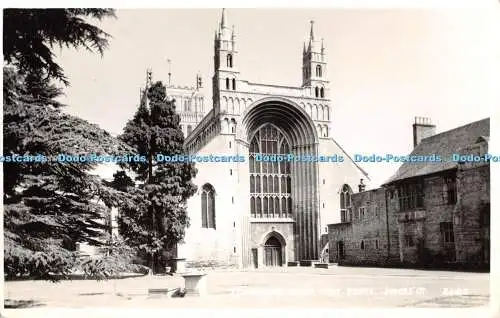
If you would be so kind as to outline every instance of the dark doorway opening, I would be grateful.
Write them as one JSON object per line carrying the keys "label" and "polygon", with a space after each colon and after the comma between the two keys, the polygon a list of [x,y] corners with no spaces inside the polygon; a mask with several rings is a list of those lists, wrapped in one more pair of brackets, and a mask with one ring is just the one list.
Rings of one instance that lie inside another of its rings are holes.
{"label": "dark doorway opening", "polygon": [[338,260],[341,260],[345,258],[345,254],[344,243],[343,241],[339,241],[337,244],[338,258]]}
{"label": "dark doorway opening", "polygon": [[266,242],[264,248],[264,260],[265,266],[282,266],[282,246],[280,242],[276,237],[272,236]]}

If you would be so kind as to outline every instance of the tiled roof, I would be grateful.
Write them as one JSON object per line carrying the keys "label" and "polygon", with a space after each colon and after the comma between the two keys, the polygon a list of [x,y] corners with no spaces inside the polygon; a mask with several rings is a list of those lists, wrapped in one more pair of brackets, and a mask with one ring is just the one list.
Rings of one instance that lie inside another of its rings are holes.
{"label": "tiled roof", "polygon": [[418,156],[420,155],[427,156],[435,154],[441,157],[442,162],[411,162],[403,163],[396,173],[388,180],[383,184],[388,184],[396,181],[413,177],[422,176],[438,172],[455,168],[458,164],[450,160],[453,153],[458,153],[460,149],[479,142],[483,140],[488,142],[490,133],[490,120],[487,118],[423,139],[414,149],[410,155],[413,156]]}

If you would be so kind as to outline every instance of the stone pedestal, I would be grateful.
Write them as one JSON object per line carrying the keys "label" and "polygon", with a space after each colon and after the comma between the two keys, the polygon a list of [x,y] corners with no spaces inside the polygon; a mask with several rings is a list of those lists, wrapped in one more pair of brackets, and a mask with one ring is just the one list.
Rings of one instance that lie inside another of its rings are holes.
{"label": "stone pedestal", "polygon": [[185,288],[186,296],[202,296],[207,294],[206,274],[202,273],[185,273],[181,275],[183,276],[185,283]]}

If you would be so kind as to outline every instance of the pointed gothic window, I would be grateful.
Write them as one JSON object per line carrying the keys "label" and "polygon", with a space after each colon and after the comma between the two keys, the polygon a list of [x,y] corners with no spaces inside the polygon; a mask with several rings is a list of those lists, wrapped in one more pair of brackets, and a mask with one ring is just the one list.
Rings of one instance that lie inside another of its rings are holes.
{"label": "pointed gothic window", "polygon": [[317,87],[315,87],[315,96],[316,98],[319,97],[319,88]]}
{"label": "pointed gothic window", "polygon": [[[277,155],[288,155],[290,147],[288,142],[283,133],[273,125],[267,124],[259,129],[254,135],[250,144],[250,192],[251,216],[256,218],[291,217],[291,173],[289,163],[281,162],[259,162],[255,160],[256,154]],[[256,206],[262,206],[261,210]],[[256,208],[251,208],[255,204]],[[262,169],[259,168],[262,163]]]}
{"label": "pointed gothic window", "polygon": [[235,90],[236,90],[236,81],[233,77],[232,82],[232,89]]}
{"label": "pointed gothic window", "polygon": [[228,54],[227,57],[227,67],[232,68],[233,66],[233,58],[232,54]]}
{"label": "pointed gothic window", "polygon": [[202,208],[201,206],[202,214],[202,228],[211,228],[216,229],[215,222],[215,190],[212,185],[206,183],[202,188],[201,200]]}
{"label": "pointed gothic window", "polygon": [[324,89],[325,88],[321,87],[320,92],[320,97],[323,98],[325,97],[324,93]]}
{"label": "pointed gothic window", "polygon": [[229,90],[230,88],[230,82],[229,78],[226,78],[226,90]]}

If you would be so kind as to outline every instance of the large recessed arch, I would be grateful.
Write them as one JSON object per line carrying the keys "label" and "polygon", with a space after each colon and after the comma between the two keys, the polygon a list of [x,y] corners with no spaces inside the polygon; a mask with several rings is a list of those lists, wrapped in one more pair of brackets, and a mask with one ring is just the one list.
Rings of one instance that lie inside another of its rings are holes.
{"label": "large recessed arch", "polygon": [[[293,223],[293,230],[298,239],[293,242],[296,257],[300,259],[314,259],[318,258],[319,243],[318,218],[319,214],[318,177],[319,170],[317,161],[290,161],[290,171],[285,165],[285,173],[282,172],[281,167],[276,171],[272,162],[273,171],[263,171],[264,163],[260,171],[252,171],[251,167],[253,163],[252,159],[256,154],[250,151],[252,138],[257,131],[268,125],[275,127],[289,140],[289,152],[297,158],[307,155],[318,155],[319,134],[313,121],[306,111],[293,101],[282,97],[267,97],[252,102],[242,114],[241,121],[237,127],[236,138],[242,145],[246,146],[249,156],[249,189],[252,190],[252,177],[255,182],[255,189],[248,201],[248,214],[256,222],[262,222],[257,219],[264,218],[271,222],[271,218],[280,218],[284,221]],[[286,192],[281,191],[284,183],[280,183],[280,192],[261,189],[255,178],[261,179],[260,185],[265,181],[269,182],[268,176],[272,176],[274,181],[275,176],[286,177]],[[265,202],[266,198],[272,198],[274,203],[272,213],[268,213],[271,209],[270,201]],[[269,208],[261,211],[261,203]],[[277,141],[272,139],[266,139],[267,143]],[[255,213],[251,210],[255,201]],[[281,201],[276,204],[276,197]],[[275,213],[278,206],[280,213]],[[273,150],[272,154],[280,153]]]}
{"label": "large recessed arch", "polygon": [[297,104],[291,100],[279,97],[268,97],[256,101],[247,107],[245,111],[242,115],[242,123],[237,130],[237,139],[244,141],[249,144],[249,136],[265,123],[271,123],[278,127],[289,135],[294,146],[312,145],[318,143],[318,134],[312,120],[305,111]]}

